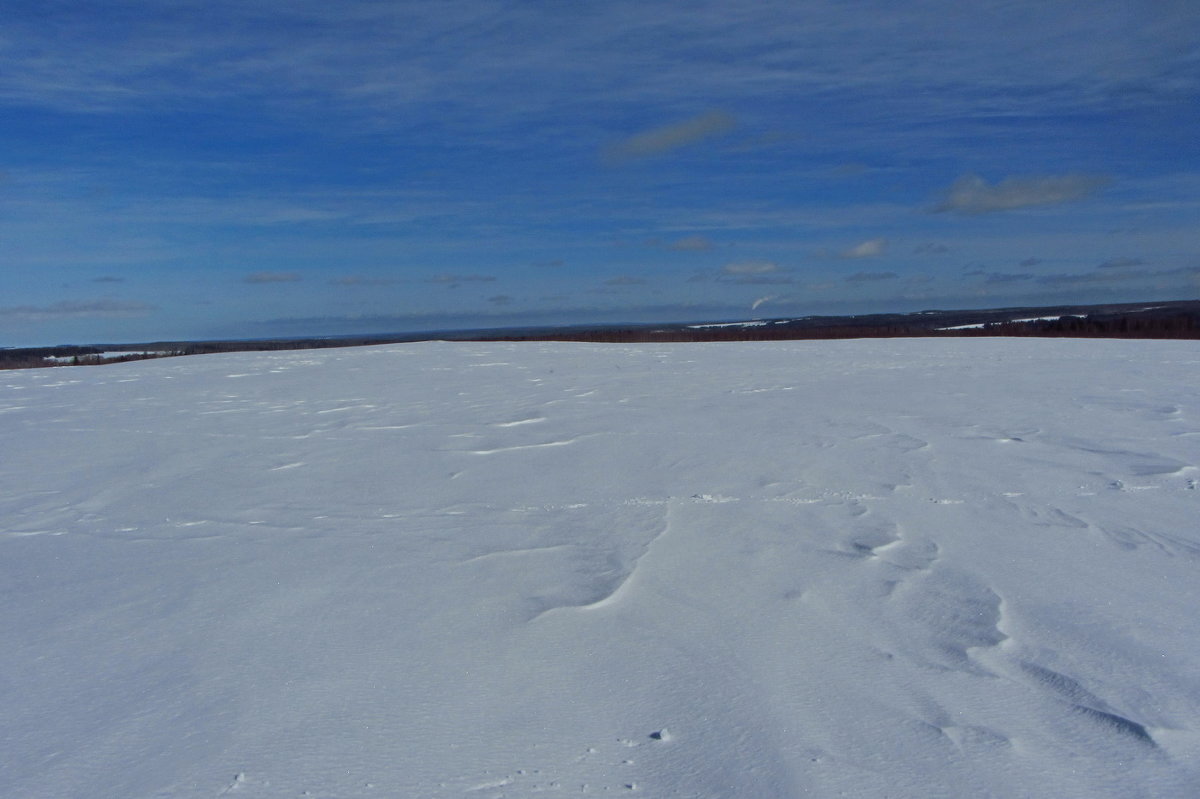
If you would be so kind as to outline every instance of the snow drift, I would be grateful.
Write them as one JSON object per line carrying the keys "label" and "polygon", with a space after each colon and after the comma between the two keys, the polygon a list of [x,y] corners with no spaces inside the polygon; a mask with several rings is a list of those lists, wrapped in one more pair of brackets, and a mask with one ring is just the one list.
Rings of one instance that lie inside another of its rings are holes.
{"label": "snow drift", "polygon": [[236,354],[2,374],[0,389],[0,795],[18,797],[498,797],[614,795],[701,797],[892,796],[1193,797],[1200,782],[1200,473],[1200,353],[1193,342],[956,339],[635,346],[439,343],[306,352]]}

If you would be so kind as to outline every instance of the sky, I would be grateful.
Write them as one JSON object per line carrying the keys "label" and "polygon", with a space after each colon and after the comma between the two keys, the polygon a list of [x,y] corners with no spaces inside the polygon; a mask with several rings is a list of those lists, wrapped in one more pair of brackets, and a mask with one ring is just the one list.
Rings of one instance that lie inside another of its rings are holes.
{"label": "sky", "polygon": [[103,3],[0,0],[0,346],[354,334],[594,322],[703,321],[934,309],[1200,298],[1200,7],[1193,0],[997,1],[763,0],[756,2],[560,2],[316,0],[113,0]]}

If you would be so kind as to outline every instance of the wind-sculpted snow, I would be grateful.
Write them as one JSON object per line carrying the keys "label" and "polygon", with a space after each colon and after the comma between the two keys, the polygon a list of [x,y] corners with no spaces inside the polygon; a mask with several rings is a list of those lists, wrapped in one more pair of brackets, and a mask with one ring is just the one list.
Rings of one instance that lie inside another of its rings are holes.
{"label": "wind-sculpted snow", "polygon": [[1200,775],[1200,399],[1200,353],[1192,342],[952,339],[634,346],[518,343],[430,343],[358,349],[204,356],[116,365],[2,373],[0,395],[0,795],[16,797],[508,797],[602,795],[665,797],[1195,797]]}

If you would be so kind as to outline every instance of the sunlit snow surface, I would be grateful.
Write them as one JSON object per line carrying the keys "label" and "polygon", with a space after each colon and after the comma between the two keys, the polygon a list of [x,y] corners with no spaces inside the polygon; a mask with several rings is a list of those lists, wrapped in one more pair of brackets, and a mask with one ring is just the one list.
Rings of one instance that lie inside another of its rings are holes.
{"label": "sunlit snow surface", "polygon": [[0,372],[0,795],[8,797],[507,797],[599,795],[666,797],[1196,797],[1200,771],[1200,349],[1195,342],[958,339],[657,345],[427,343],[359,349],[201,356],[118,365]]}

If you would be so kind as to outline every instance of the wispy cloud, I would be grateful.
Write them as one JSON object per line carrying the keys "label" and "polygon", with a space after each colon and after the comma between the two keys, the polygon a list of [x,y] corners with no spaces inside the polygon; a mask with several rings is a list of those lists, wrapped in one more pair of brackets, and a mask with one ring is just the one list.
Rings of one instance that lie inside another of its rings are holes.
{"label": "wispy cloud", "polygon": [[63,301],[45,306],[24,306],[0,307],[0,319],[27,321],[60,320],[70,318],[113,318],[145,316],[156,310],[156,306],[136,301],[95,300],[91,301]]}
{"label": "wispy cloud", "polygon": [[609,159],[618,161],[659,156],[729,131],[735,124],[734,118],[726,112],[714,110],[686,120],[644,131],[606,148],[604,154]]}
{"label": "wispy cloud", "polygon": [[270,330],[273,335],[311,335],[318,330],[321,334],[459,328],[466,329],[487,326],[572,323],[584,318],[599,321],[643,321],[652,322],[703,319],[745,310],[745,304],[734,305],[726,302],[686,303],[643,305],[566,305],[538,311],[513,311],[500,302],[495,308],[477,309],[462,313],[438,311],[421,313],[272,318],[255,323],[257,330]]}
{"label": "wispy cloud", "polygon": [[352,286],[368,286],[375,287],[393,285],[399,282],[392,278],[373,277],[361,276],[345,276],[340,278],[330,279],[329,284],[349,287]]}
{"label": "wispy cloud", "polygon": [[1097,269],[1125,269],[1144,265],[1145,263],[1142,259],[1136,258],[1118,257],[1099,263]]}
{"label": "wispy cloud", "polygon": [[680,238],[667,245],[668,249],[676,251],[687,251],[698,252],[712,250],[714,245],[711,240],[704,236],[697,235]]}
{"label": "wispy cloud", "polygon": [[844,278],[847,283],[870,283],[897,279],[898,275],[894,272],[888,271],[883,272],[859,272]]}
{"label": "wispy cloud", "polygon": [[428,282],[455,287],[464,283],[472,283],[495,282],[496,276],[476,274],[440,274],[428,279]]}
{"label": "wispy cloud", "polygon": [[740,261],[726,264],[720,270],[722,275],[730,276],[759,275],[778,273],[782,270],[779,265],[770,261]]}
{"label": "wispy cloud", "polygon": [[1090,285],[1117,282],[1131,279],[1135,276],[1128,273],[1114,272],[1090,272],[1088,273],[1065,273],[1046,275],[1037,278],[1037,282],[1045,285],[1060,286]]}
{"label": "wispy cloud", "polygon": [[945,193],[945,197],[931,209],[935,212],[952,212],[966,214],[979,214],[1066,203],[1080,200],[1094,194],[1110,182],[1106,176],[1078,174],[1014,177],[1008,177],[993,185],[977,175],[969,174],[959,178]]}
{"label": "wispy cloud", "polygon": [[488,298],[488,302],[495,306],[506,306],[510,305],[514,302],[514,298],[509,295],[502,294],[498,295],[495,295]]}
{"label": "wispy cloud", "polygon": [[302,279],[298,274],[291,272],[260,271],[247,275],[243,278],[243,282],[250,284],[259,284],[282,283],[298,282]]}
{"label": "wispy cloud", "polygon": [[793,283],[792,278],[776,262],[761,260],[749,260],[729,263],[723,266],[715,276],[718,281],[743,285],[775,285]]}
{"label": "wispy cloud", "polygon": [[881,255],[885,252],[887,245],[887,240],[883,238],[875,238],[860,243],[841,252],[838,256],[844,259],[855,259],[873,257]]}
{"label": "wispy cloud", "polygon": [[1195,279],[1200,276],[1200,266],[1187,266],[1168,269],[1148,270],[1133,268],[1099,270],[1083,273],[1066,273],[1041,276],[1037,281],[1045,285],[1058,286],[1101,285],[1151,279],[1166,279],[1166,283],[1177,283],[1179,278],[1188,278]]}
{"label": "wispy cloud", "polygon": [[625,286],[644,285],[646,280],[637,276],[620,275],[604,281],[604,285],[609,286]]}
{"label": "wispy cloud", "polygon": [[[1041,4],[1018,0],[976,15],[944,15],[928,3],[898,5],[874,0],[854,5],[766,0],[732,11],[722,5],[604,4],[581,19],[515,3],[499,18],[489,3],[406,2],[402,5],[351,0],[333,5],[262,0],[253,4],[212,1],[215,19],[208,26],[201,15],[178,15],[149,0],[130,0],[118,34],[110,25],[86,23],[79,14],[59,14],[52,25],[33,25],[34,12],[12,14],[11,57],[25,68],[0,70],[0,88],[11,96],[102,108],[142,103],[172,92],[199,98],[313,93],[379,107],[452,97],[459,103],[519,101],[518,110],[545,99],[556,89],[610,95],[614,86],[643,101],[686,87],[700,97],[761,96],[783,85],[794,91],[912,86],[925,111],[950,97],[984,91],[1000,96],[1016,86],[1007,102],[1026,106],[1071,100],[1078,104],[1123,92],[1128,103],[1151,102],[1164,93],[1194,93],[1197,78],[1182,68],[1197,26],[1188,2],[1145,3],[1134,12],[1116,0],[1094,0],[1086,14],[1048,13]],[[436,58],[449,40],[470,57]],[[497,89],[521,85],[526,97]]]}
{"label": "wispy cloud", "polygon": [[984,283],[994,285],[1021,282],[1035,279],[1035,275],[1028,273],[1014,273],[986,272],[982,272],[973,273],[984,278]]}

